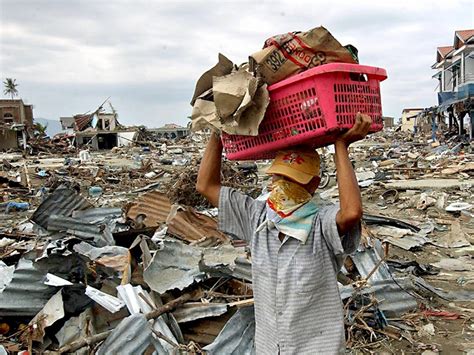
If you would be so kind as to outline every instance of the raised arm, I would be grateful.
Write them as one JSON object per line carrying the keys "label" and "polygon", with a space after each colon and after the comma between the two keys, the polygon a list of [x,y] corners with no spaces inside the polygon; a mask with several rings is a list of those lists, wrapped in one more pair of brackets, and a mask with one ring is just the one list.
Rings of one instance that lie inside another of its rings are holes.
{"label": "raised arm", "polygon": [[336,223],[341,237],[354,228],[360,222],[363,212],[360,192],[357,180],[351,163],[349,158],[348,149],[349,145],[355,141],[363,139],[367,134],[370,128],[371,120],[369,116],[357,113],[355,125],[348,131],[339,137],[335,143],[337,179],[340,199],[340,209],[336,216]]}
{"label": "raised arm", "polygon": [[221,186],[221,160],[223,147],[220,139],[217,134],[213,132],[211,135],[202,159],[198,174],[196,186],[196,190],[209,200],[208,201],[215,207],[218,207],[219,203],[219,197]]}

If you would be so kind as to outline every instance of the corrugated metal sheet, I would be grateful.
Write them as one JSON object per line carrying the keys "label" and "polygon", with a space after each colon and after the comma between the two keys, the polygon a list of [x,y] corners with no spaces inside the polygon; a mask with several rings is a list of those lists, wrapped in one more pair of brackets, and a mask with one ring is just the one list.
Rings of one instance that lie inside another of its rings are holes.
{"label": "corrugated metal sheet", "polygon": [[105,207],[103,208],[92,208],[84,210],[77,211],[73,211],[72,217],[76,218],[93,223],[96,223],[105,220],[117,218],[120,218],[122,214],[122,208],[109,208]]}
{"label": "corrugated metal sheet", "polygon": [[235,260],[235,266],[233,272],[232,271],[232,276],[239,279],[244,279],[244,280],[252,282],[252,265],[250,260],[246,258],[240,257]]}
{"label": "corrugated metal sheet", "polygon": [[33,221],[46,229],[48,228],[48,221],[50,216],[52,215],[71,216],[72,212],[76,210],[83,210],[93,207],[90,203],[80,195],[74,189],[63,188],[59,187],[48,196],[40,205],[34,213],[31,219]]}
{"label": "corrugated metal sheet", "polygon": [[73,211],[72,217],[80,219],[84,221],[96,224],[100,223],[103,224],[107,224],[107,225],[112,233],[118,232],[124,230],[128,230],[129,226],[122,222],[122,215],[123,213],[122,208],[110,207],[103,207],[99,208],[92,208],[84,210]]}
{"label": "corrugated metal sheet", "polygon": [[387,237],[383,240],[389,243],[399,247],[405,250],[410,250],[414,248],[419,247],[429,242],[431,240],[425,236],[421,235],[409,235],[402,238]]}
{"label": "corrugated metal sheet", "polygon": [[151,227],[158,226],[159,223],[165,223],[168,216],[171,208],[171,203],[167,196],[161,192],[155,191],[151,191],[139,197],[133,204],[128,211],[127,216],[133,220],[135,220],[138,215],[145,215],[145,219],[144,222],[147,227]]}
{"label": "corrugated metal sheet", "polygon": [[215,267],[224,266],[234,269],[235,260],[240,257],[241,258],[245,257],[246,253],[245,248],[241,247],[235,247],[229,244],[222,244],[215,247],[203,248],[203,263],[208,267]]}
{"label": "corrugated metal sheet", "polygon": [[2,261],[0,261],[0,294],[4,289],[10,282],[13,276],[14,270],[15,272],[15,267],[13,266],[8,266]]}
{"label": "corrugated metal sheet", "polygon": [[0,315],[5,316],[33,316],[41,310],[50,298],[57,290],[57,288],[44,285],[45,273],[41,272],[35,268],[32,261],[25,259],[20,259],[11,281],[6,287],[0,295]]}
{"label": "corrugated metal sheet", "polygon": [[[130,284],[122,285],[116,287],[120,297],[125,303],[128,309],[131,314],[145,314],[151,312],[153,309],[149,306],[152,305],[155,307],[154,302],[148,293],[139,286],[134,287]],[[153,328],[169,338],[173,343],[178,343],[175,336],[165,320],[171,318],[166,314],[161,316],[154,321]],[[164,350],[158,354],[165,353],[172,353],[174,348],[167,342],[161,339],[157,339],[154,343],[157,350]],[[142,297],[146,298],[149,302],[145,302]],[[180,335],[182,339],[181,333]]]}
{"label": "corrugated metal sheet", "polygon": [[81,131],[88,126],[88,124],[92,121],[93,117],[94,114],[90,114],[86,115],[75,115],[74,118],[75,125],[77,130],[80,131]]}
{"label": "corrugated metal sheet", "polygon": [[[413,293],[414,287],[413,283],[407,278],[394,278],[386,263],[383,261],[372,275],[368,281],[370,287],[365,288],[361,291],[363,295],[374,292],[376,297],[380,302],[379,307],[388,317],[399,316],[407,311],[417,307],[417,303],[415,298],[409,293]],[[362,251],[359,250],[351,257],[361,276],[365,278],[372,272],[379,262],[381,258],[375,248],[368,248]],[[352,285],[340,287],[341,294],[341,298],[345,299],[352,295],[354,290]]]}
{"label": "corrugated metal sheet", "polygon": [[255,354],[255,344],[254,346],[255,328],[254,309],[253,306],[239,309],[226,324],[214,342],[203,348],[210,355],[230,354],[249,355]]}
{"label": "corrugated metal sheet", "polygon": [[218,231],[217,222],[214,218],[198,213],[189,207],[187,210],[177,212],[176,216],[169,221],[168,226],[168,233],[191,242],[194,241],[207,238],[214,238],[223,242],[229,239],[226,235]]}
{"label": "corrugated metal sheet", "polygon": [[[74,341],[80,338],[85,338],[90,335],[97,333],[94,323],[94,315],[91,308],[88,308],[77,317],[72,317],[65,322],[63,327],[55,334],[55,336],[59,343],[59,348]],[[90,350],[86,347],[78,350],[73,354],[78,355],[88,355]]]}
{"label": "corrugated metal sheet", "polygon": [[[359,272],[362,277],[366,278],[379,262],[381,259],[374,248],[366,249],[363,252],[359,251],[352,255],[351,257]],[[377,269],[372,275],[369,281],[379,281],[384,280],[391,279],[390,272],[386,263],[382,262]]]}
{"label": "corrugated metal sheet", "polygon": [[228,308],[228,304],[204,303],[194,303],[190,302],[183,305],[173,312],[173,315],[178,323],[182,323],[204,318],[213,317],[221,315],[227,312]]}
{"label": "corrugated metal sheet", "polygon": [[162,248],[156,251],[151,262],[144,272],[144,280],[155,292],[162,293],[177,288],[181,290],[195,282],[201,281],[205,279],[207,273],[218,273],[226,275],[232,275],[236,266],[236,259],[245,257],[245,248],[236,248],[228,244],[222,244],[218,246],[210,248],[204,248],[193,245],[188,245],[173,239],[164,239]]}
{"label": "corrugated metal sheet", "polygon": [[[380,301],[379,308],[384,312],[387,317],[398,317],[406,312],[417,308],[417,301],[410,293],[414,292],[414,286],[409,278],[396,278],[395,280],[390,278],[391,279],[370,282],[370,286],[363,288],[360,292],[363,294],[368,294],[375,293],[375,297]],[[346,299],[352,295],[354,291],[354,287],[350,285],[344,286],[340,286],[341,299]]]}
{"label": "corrugated metal sheet", "polygon": [[[118,297],[124,301],[127,307],[130,314],[136,314],[141,313],[145,314],[150,312],[153,310],[151,306],[155,307],[154,302],[146,290],[143,290],[141,286],[133,286],[130,284],[126,284],[124,285],[120,285],[116,287],[118,293]],[[146,298],[149,302],[145,302],[142,297]]]}
{"label": "corrugated metal sheet", "polygon": [[143,354],[144,352],[152,341],[152,333],[150,325],[143,314],[135,314],[123,319],[113,331],[98,350],[97,354],[102,355],[117,354],[115,355]]}
{"label": "corrugated metal sheet", "polygon": [[86,256],[92,260],[96,260],[105,257],[128,256],[128,249],[123,247],[117,246],[106,246],[98,248],[93,246],[86,242],[82,242],[73,246],[73,250],[77,252],[85,256]]}
{"label": "corrugated metal sheet", "polygon": [[211,275],[216,277],[227,276],[231,276],[238,279],[247,281],[252,283],[252,265],[250,260],[245,257],[237,256],[231,265],[208,265],[205,263],[201,263],[200,269]]}
{"label": "corrugated metal sheet", "polygon": [[53,232],[67,232],[67,233],[78,237],[85,240],[93,241],[95,245],[99,246],[114,245],[115,243],[112,234],[106,225],[100,224],[94,224],[74,218],[57,215],[50,215],[48,223],[48,231]]}
{"label": "corrugated metal sheet", "polygon": [[190,246],[178,241],[170,240],[164,240],[162,249],[157,250],[150,264],[145,270],[143,274],[145,281],[151,289],[161,294],[165,292],[176,288],[182,290],[195,282],[202,281],[205,277],[205,273],[200,271],[199,264],[202,259],[202,251],[197,247]]}

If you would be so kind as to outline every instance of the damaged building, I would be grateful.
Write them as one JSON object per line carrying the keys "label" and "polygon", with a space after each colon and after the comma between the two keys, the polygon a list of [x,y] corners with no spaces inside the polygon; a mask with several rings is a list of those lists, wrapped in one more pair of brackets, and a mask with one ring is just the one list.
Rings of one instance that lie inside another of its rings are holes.
{"label": "damaged building", "polygon": [[[474,92],[474,29],[463,30],[455,31],[453,45],[437,47],[436,62],[431,68],[436,70],[436,74],[432,76],[438,80],[439,91],[438,94],[438,113],[446,113],[448,116],[448,130],[455,129],[460,134],[468,133],[471,139],[474,137],[474,106],[473,102]],[[468,132],[465,128],[465,120],[469,128]]]}
{"label": "damaged building", "polygon": [[[73,116],[74,122],[72,128],[75,133],[76,143],[77,147],[87,146],[95,150],[106,150],[118,147],[127,146],[133,142],[137,134],[136,128],[127,128],[121,125],[118,121],[118,116],[116,112],[105,112],[101,105],[97,110],[90,114],[79,114]],[[64,125],[70,124],[66,116],[64,120]]]}
{"label": "damaged building", "polygon": [[22,99],[0,99],[0,150],[3,150],[20,147],[20,140],[25,144],[26,140],[27,130],[33,126],[33,106],[30,104],[25,104]]}

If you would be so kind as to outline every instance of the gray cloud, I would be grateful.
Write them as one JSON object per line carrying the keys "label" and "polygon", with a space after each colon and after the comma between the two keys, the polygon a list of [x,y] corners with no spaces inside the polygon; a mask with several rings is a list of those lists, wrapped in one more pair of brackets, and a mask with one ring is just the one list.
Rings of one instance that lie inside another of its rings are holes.
{"label": "gray cloud", "polygon": [[427,107],[436,103],[435,82],[431,78],[436,46],[452,44],[455,29],[472,28],[473,6],[470,1],[391,1],[378,2],[363,0],[352,2],[342,0],[324,1],[180,1],[70,0],[0,0],[0,77],[15,77],[20,84],[20,94],[35,105],[35,115],[52,119],[93,109],[110,95],[124,123],[158,126],[168,122],[186,123],[191,110],[188,104],[196,78],[217,61],[217,52],[221,52],[237,63],[246,61],[248,55],[260,49],[265,39],[272,35],[295,30],[305,30],[324,24],[343,44],[352,43],[358,47],[362,63],[386,68],[390,78],[382,84],[384,114],[398,117],[403,108],[409,106]]}

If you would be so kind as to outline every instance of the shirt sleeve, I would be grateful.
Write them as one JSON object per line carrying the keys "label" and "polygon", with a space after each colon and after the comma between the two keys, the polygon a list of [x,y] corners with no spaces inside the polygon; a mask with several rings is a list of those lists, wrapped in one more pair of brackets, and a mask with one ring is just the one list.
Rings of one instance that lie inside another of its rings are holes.
{"label": "shirt sleeve", "polygon": [[218,212],[218,228],[223,232],[234,236],[250,243],[256,228],[255,224],[258,218],[259,203],[255,199],[232,188],[222,186],[220,190]]}
{"label": "shirt sleeve", "polygon": [[344,262],[346,255],[354,253],[359,246],[361,234],[361,225],[359,223],[351,230],[341,237],[338,231],[336,220],[336,216],[339,209],[339,204],[322,208],[320,212],[320,219],[322,236],[325,240],[328,247],[335,257],[337,271],[340,270]]}

